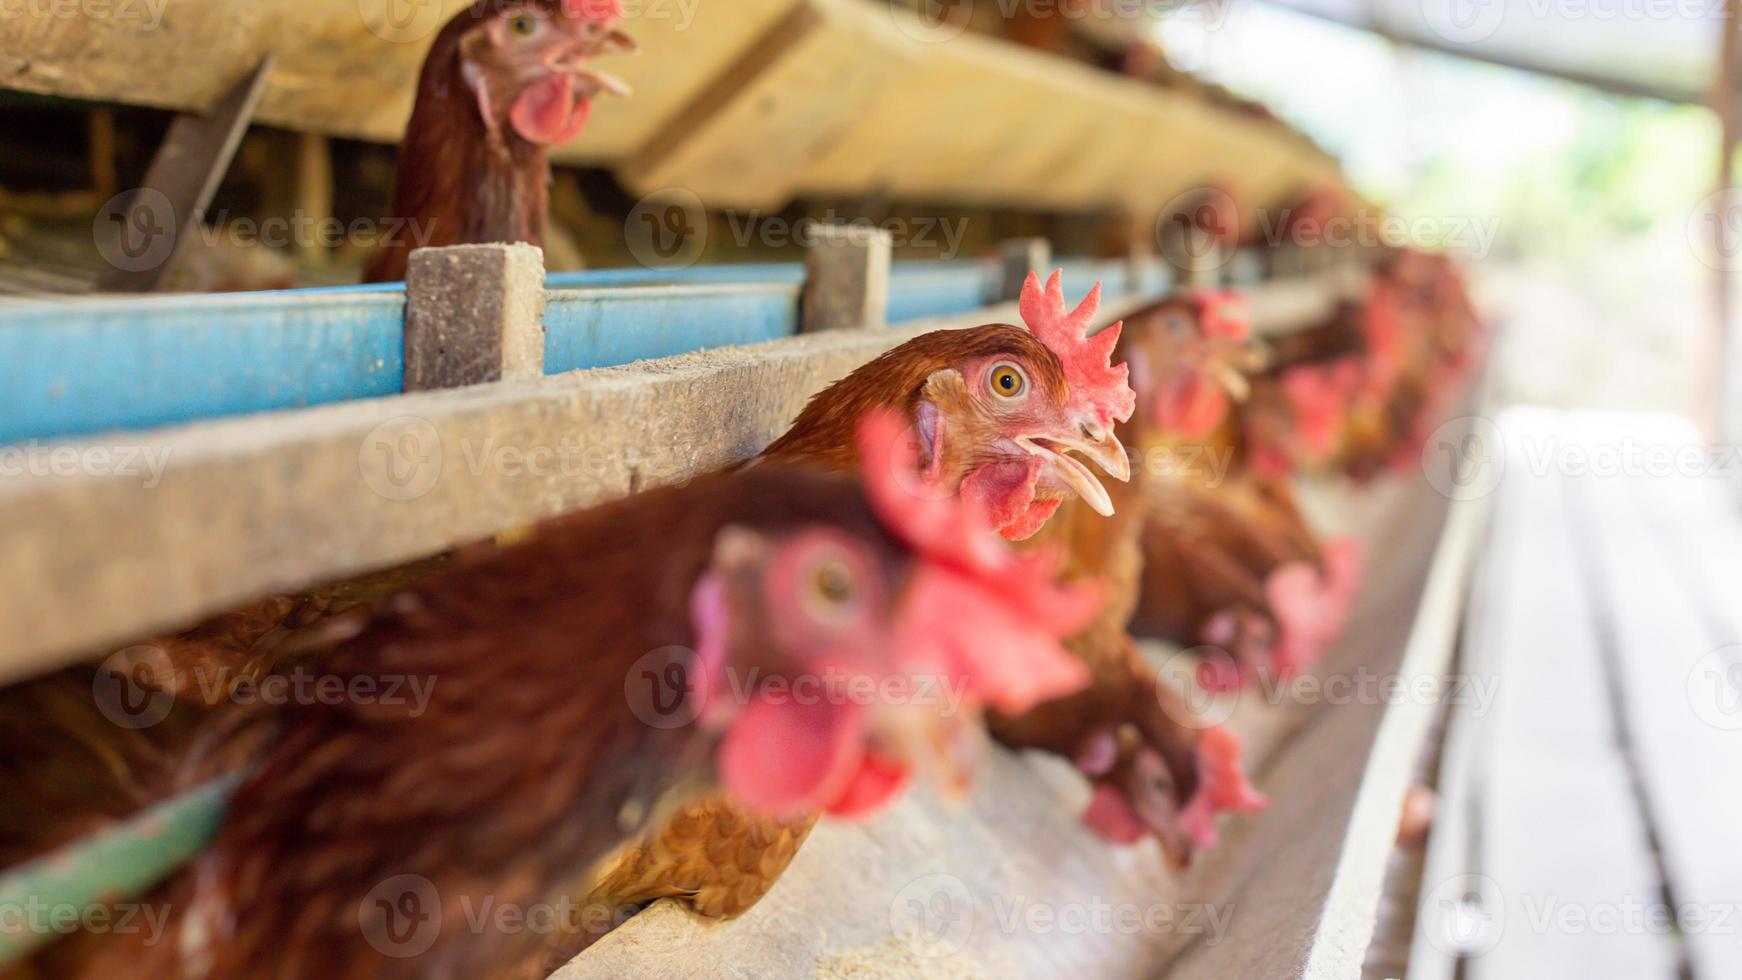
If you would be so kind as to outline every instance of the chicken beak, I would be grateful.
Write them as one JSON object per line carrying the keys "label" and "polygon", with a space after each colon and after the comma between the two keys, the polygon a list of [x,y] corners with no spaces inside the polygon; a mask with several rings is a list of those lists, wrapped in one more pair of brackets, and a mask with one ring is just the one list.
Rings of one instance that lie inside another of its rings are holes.
{"label": "chicken beak", "polygon": [[1079,496],[1102,517],[1115,514],[1112,500],[1103,486],[1086,465],[1066,454],[1076,452],[1095,463],[1110,476],[1122,482],[1128,481],[1131,474],[1130,460],[1114,432],[1108,431],[1095,438],[1093,431],[1086,428],[1083,434],[1063,438],[1055,436],[1020,436],[1014,441],[1026,451],[1042,458],[1054,476]]}
{"label": "chicken beak", "polygon": [[639,45],[630,37],[619,30],[613,29],[604,35],[599,41],[598,53],[623,53],[632,54],[640,52]]}
{"label": "chicken beak", "polygon": [[592,94],[603,92],[623,97],[633,95],[633,89],[628,83],[613,75],[590,67],[582,67],[573,70],[571,73],[578,83]]}
{"label": "chicken beak", "polygon": [[600,37],[591,39],[561,55],[555,56],[547,63],[551,70],[569,74],[587,95],[606,93],[626,97],[632,94],[632,87],[622,79],[593,67],[589,63],[591,58],[604,54],[621,53],[631,54],[639,52],[639,47],[631,38],[619,31],[613,30]]}
{"label": "chicken beak", "polygon": [[1250,397],[1251,389],[1247,376],[1235,366],[1224,361],[1217,361],[1210,367],[1210,374],[1226,391],[1231,399],[1237,403],[1243,403]]}

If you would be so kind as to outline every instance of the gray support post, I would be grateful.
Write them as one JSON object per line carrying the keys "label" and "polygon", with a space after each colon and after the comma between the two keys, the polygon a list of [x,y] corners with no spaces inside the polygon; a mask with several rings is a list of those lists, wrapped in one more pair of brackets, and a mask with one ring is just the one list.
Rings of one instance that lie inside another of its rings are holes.
{"label": "gray support post", "polygon": [[887,230],[851,225],[821,226],[806,247],[806,280],[802,291],[800,329],[806,333],[837,329],[876,328],[886,326],[889,296],[892,237]]}
{"label": "gray support post", "polygon": [[542,249],[529,245],[496,243],[415,250],[409,258],[404,339],[405,363],[404,390],[408,392],[450,388],[507,380],[530,380],[544,376],[544,266]]}
{"label": "gray support post", "polygon": [[1049,272],[1052,261],[1051,243],[1045,238],[1034,237],[1009,240],[1001,244],[1000,251],[1003,273],[1001,289],[996,301],[1003,302],[1014,302],[1020,298],[1024,281],[1031,271],[1045,276]]}

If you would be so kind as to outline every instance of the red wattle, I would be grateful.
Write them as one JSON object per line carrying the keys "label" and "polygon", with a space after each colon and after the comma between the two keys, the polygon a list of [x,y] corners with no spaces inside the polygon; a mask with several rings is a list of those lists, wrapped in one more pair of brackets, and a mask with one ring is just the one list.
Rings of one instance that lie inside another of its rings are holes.
{"label": "red wattle", "polygon": [[1061,506],[1063,501],[1058,499],[1032,501],[1027,507],[999,529],[1000,536],[1009,541],[1023,541],[1037,533]]}
{"label": "red wattle", "polygon": [[773,814],[800,813],[819,809],[840,799],[861,773],[864,756],[865,709],[854,704],[797,703],[789,693],[779,699],[760,689],[728,730],[717,753],[717,767],[721,785],[730,795],[752,809]]}
{"label": "red wattle", "polygon": [[1142,839],[1149,831],[1119,789],[1102,783],[1096,787],[1091,800],[1082,816],[1082,820],[1096,835],[1109,842],[1121,844],[1132,844]]}
{"label": "red wattle", "polygon": [[575,99],[572,78],[565,74],[552,74],[538,80],[527,87],[515,101],[510,114],[510,121],[518,134],[529,142],[542,145],[560,145],[576,137],[584,127],[590,113],[590,101]]}
{"label": "red wattle", "polygon": [[825,812],[836,818],[851,819],[863,816],[880,809],[890,802],[904,787],[910,774],[905,765],[872,752],[864,757],[857,772],[840,795],[825,808]]}
{"label": "red wattle", "polygon": [[976,469],[963,480],[960,489],[962,497],[979,505],[991,526],[995,528],[1008,540],[1021,540],[1036,533],[1057,508],[1061,501],[1035,501],[1035,493],[1041,473],[1041,464],[1036,458],[1020,462],[992,464]]}

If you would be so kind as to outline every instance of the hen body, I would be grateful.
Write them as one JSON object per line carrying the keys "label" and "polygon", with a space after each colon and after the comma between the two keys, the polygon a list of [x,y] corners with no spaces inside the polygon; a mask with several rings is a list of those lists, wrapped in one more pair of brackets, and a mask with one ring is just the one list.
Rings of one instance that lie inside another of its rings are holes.
{"label": "hen body", "polygon": [[1264,363],[1248,376],[1249,393],[1244,402],[1229,406],[1226,418],[1201,436],[1183,437],[1146,422],[1133,427],[1130,441],[1151,459],[1186,460],[1190,465],[1167,466],[1147,483],[1147,514],[1141,537],[1145,558],[1139,599],[1131,625],[1139,634],[1190,647],[1272,646],[1283,625],[1269,583],[1281,568],[1306,565],[1328,575],[1325,551],[1317,533],[1307,524],[1289,481],[1287,459],[1267,466],[1265,452],[1254,442],[1255,420],[1266,411],[1287,412],[1287,404],[1279,385],[1285,372],[1336,362],[1359,353],[1361,340],[1352,309],[1343,308],[1319,326],[1276,338]]}
{"label": "hen body", "polygon": [[[620,921],[622,910],[580,907],[596,863],[668,803],[711,781],[711,736],[699,725],[659,727],[639,718],[624,687],[639,657],[667,646],[697,647],[688,602],[723,526],[782,528],[827,521],[890,549],[890,541],[851,482],[773,469],[707,478],[548,522],[524,544],[483,550],[374,611],[340,620],[355,634],[313,657],[314,669],[347,685],[424,679],[429,699],[339,698],[263,711],[243,725],[254,753],[217,839],[193,866],[151,898],[172,910],[165,940],[152,946],[123,936],[102,937],[76,976],[346,977],[531,976],[548,972],[553,946],[572,946]],[[412,957],[381,916],[404,893],[434,916],[430,946]],[[491,919],[490,908],[558,909],[556,937]],[[179,780],[184,785],[236,768],[229,752],[190,761]]]}
{"label": "hen body", "polygon": [[[743,913],[759,901],[784,873],[817,822],[814,814],[779,821],[750,814],[716,794],[692,802],[658,829],[612,859],[588,901],[613,906],[641,905],[662,898],[677,899],[705,918],[730,918]],[[839,472],[851,472],[861,464],[852,432],[866,412],[893,408],[909,419],[931,375],[967,359],[1002,356],[1028,358],[1035,366],[1036,382],[1059,386],[1064,380],[1049,363],[1045,348],[1024,331],[1013,327],[985,327],[925,334],[877,358],[813,398],[786,434],[769,446],[752,466],[767,462],[808,463]]]}

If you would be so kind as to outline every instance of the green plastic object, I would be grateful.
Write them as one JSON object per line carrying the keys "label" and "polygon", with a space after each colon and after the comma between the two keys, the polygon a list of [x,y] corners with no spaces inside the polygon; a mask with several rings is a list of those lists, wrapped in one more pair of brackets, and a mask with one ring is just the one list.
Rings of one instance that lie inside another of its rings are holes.
{"label": "green plastic object", "polygon": [[[223,820],[228,798],[240,777],[223,777],[148,809],[128,821],[0,874],[0,968],[5,966],[79,927],[91,908],[133,899],[173,873],[205,847]],[[120,929],[121,917],[116,914],[103,920]]]}

